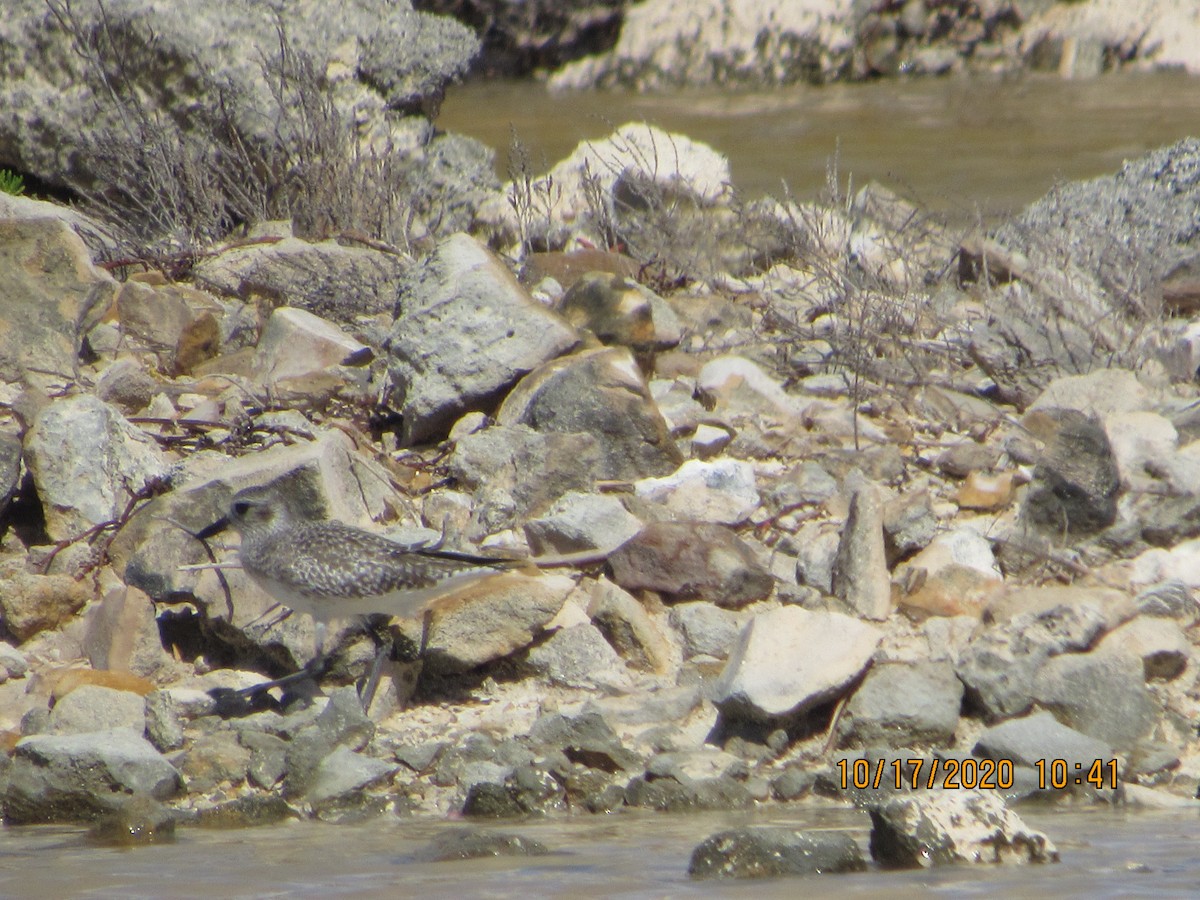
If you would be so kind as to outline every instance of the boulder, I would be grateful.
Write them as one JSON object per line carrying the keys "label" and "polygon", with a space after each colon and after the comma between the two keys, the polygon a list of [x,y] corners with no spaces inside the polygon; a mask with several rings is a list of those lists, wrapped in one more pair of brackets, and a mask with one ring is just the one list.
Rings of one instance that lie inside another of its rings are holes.
{"label": "boulder", "polygon": [[849,511],[840,539],[832,573],[833,592],[851,609],[865,618],[879,621],[886,620],[892,609],[891,587],[884,542],[883,523],[883,507],[878,488],[870,484],[865,484],[854,491],[851,497]]}
{"label": "boulder", "polygon": [[849,834],[833,832],[802,832],[780,827],[756,827],[720,832],[709,837],[694,849],[687,873],[693,878],[759,878],[861,871],[866,869],[866,863],[854,838]]}
{"label": "boulder", "polygon": [[953,741],[962,703],[963,687],[949,662],[926,662],[910,663],[890,662],[873,666],[844,709],[838,728],[839,746],[890,747],[910,747],[946,745]]}

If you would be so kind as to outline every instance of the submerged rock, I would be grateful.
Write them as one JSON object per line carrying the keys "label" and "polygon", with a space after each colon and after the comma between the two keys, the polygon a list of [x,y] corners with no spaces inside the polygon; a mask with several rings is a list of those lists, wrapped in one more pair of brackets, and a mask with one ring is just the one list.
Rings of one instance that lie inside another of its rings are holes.
{"label": "submerged rock", "polygon": [[693,878],[758,878],[861,871],[866,870],[866,861],[853,837],[844,833],[801,832],[779,827],[766,827],[731,830],[712,835],[694,849],[687,873]]}

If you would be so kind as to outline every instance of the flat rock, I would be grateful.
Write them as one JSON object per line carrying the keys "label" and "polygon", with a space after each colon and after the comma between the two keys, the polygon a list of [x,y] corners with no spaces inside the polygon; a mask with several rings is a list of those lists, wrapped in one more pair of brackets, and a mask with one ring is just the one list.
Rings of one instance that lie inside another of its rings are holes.
{"label": "flat rock", "polygon": [[1091,652],[1062,654],[1049,659],[1039,669],[1033,687],[1033,699],[1041,706],[1052,711],[1064,723],[1102,741],[1118,750],[1128,751],[1154,727],[1161,712],[1160,705],[1144,684],[1144,662],[1138,657],[1119,654]]}
{"label": "flat rock", "polygon": [[340,801],[369,787],[386,781],[399,768],[394,764],[355,752],[346,747],[338,747],[321,761],[304,796],[305,800],[315,808],[333,801]]}
{"label": "flat rock", "polygon": [[725,831],[712,835],[694,849],[687,873],[693,878],[758,878],[860,871],[866,870],[866,862],[857,843],[850,834],[835,832],[802,832],[780,827],[757,827]]}
{"label": "flat rock", "polygon": [[362,365],[371,361],[372,353],[369,348],[352,338],[331,322],[303,309],[291,307],[279,307],[272,312],[259,340],[253,365],[256,379],[264,385],[273,385],[329,371],[345,365]]}
{"label": "flat rock", "polygon": [[389,344],[389,372],[400,389],[395,400],[404,418],[404,442],[409,445],[441,437],[464,411],[493,405],[498,395],[530,372],[573,347],[579,341],[573,329],[559,317],[537,304],[495,255],[469,235],[459,234],[449,237],[406,276],[401,287]]}
{"label": "flat rock", "polygon": [[1192,655],[1192,647],[1186,636],[1177,624],[1169,618],[1140,616],[1114,630],[1104,637],[1097,647],[1097,652],[1131,656],[1142,660],[1145,679],[1171,680],[1182,674]]}
{"label": "flat rock", "polygon": [[152,439],[127,421],[116,409],[91,395],[82,394],[51,401],[37,416],[25,439],[25,456],[43,506],[48,534],[55,540],[72,537],[92,526],[115,519],[124,511],[135,492],[145,490],[148,485],[167,477],[171,464]]}
{"label": "flat rock", "polygon": [[1061,723],[1051,712],[1043,710],[990,727],[980,735],[973,749],[974,755],[998,761],[1008,760],[1017,765],[1033,766],[1040,760],[1062,759],[1067,761],[1072,773],[1076,764],[1086,769],[1093,761],[1112,759],[1112,748],[1104,742]]}
{"label": "flat rock", "polygon": [[1021,864],[1058,861],[1058,851],[1046,835],[1030,828],[994,793],[975,790],[936,790],[891,797],[869,807],[872,823],[870,846],[872,857],[883,866],[890,868],[925,868],[956,863]]}
{"label": "flat rock", "polygon": [[159,371],[169,375],[188,374],[198,365],[216,356],[221,346],[221,328],[219,324],[222,308],[215,298],[189,286],[168,283],[154,284],[131,280],[122,285],[116,299],[116,309],[124,344],[137,348],[143,348],[157,359]]}
{"label": "flat rock", "polygon": [[628,687],[631,682],[625,663],[596,627],[590,624],[582,624],[560,629],[544,642],[531,649],[527,657],[528,664],[534,671],[544,675],[553,684],[578,688],[602,688],[611,689]]}
{"label": "flat rock", "polygon": [[627,590],[655,590],[673,599],[705,599],[724,607],[737,608],[768,596],[775,585],[770,573],[758,560],[752,549],[733,532],[722,525],[684,522],[653,522],[609,557],[613,580]]}
{"label": "flat rock", "polygon": [[523,379],[505,399],[495,417],[500,425],[526,425],[541,433],[590,434],[598,440],[603,453],[602,478],[632,480],[648,476],[660,476],[675,471],[683,459],[629,349],[615,347],[588,350],[547,363]]}
{"label": "flat rock", "polygon": [[923,662],[911,663],[878,663],[871,668],[843,711],[838,730],[840,746],[911,747],[947,744],[953,740],[962,704],[963,687],[949,662]]}
{"label": "flat rock", "polygon": [[760,721],[797,716],[838,696],[869,664],[882,637],[882,630],[860,620],[834,612],[812,612],[796,607],[782,607],[756,615],[743,630],[714,689],[713,700],[723,714]]}
{"label": "flat rock", "polygon": [[628,510],[617,496],[573,491],[560,496],[544,514],[525,523],[524,530],[534,555],[563,554],[594,550],[601,554],[611,553],[639,532],[642,527],[641,521]]}
{"label": "flat rock", "polygon": [[451,862],[470,859],[505,857],[538,856],[548,855],[551,851],[538,841],[515,834],[456,827],[453,831],[440,833],[420,855],[424,859],[434,862]]}
{"label": "flat rock", "polygon": [[759,505],[760,499],[753,466],[743,461],[728,458],[714,461],[688,460],[672,474],[659,478],[643,479],[635,483],[634,490],[639,497],[662,504],[671,514],[672,518],[735,525],[745,521]]}
{"label": "flat rock", "polygon": [[575,585],[573,579],[560,575],[548,575],[532,578],[514,573],[507,573],[442,599],[435,604],[429,621],[425,657],[427,666],[438,672],[463,672],[503,657],[529,645],[535,636],[558,612]]}
{"label": "flat rock", "polygon": [[42,735],[24,738],[14,748],[3,801],[5,820],[13,824],[48,822],[82,822],[112,811],[129,795],[146,794],[158,800],[171,799],[182,789],[182,780],[177,770],[141,736],[124,729],[68,735]]}
{"label": "flat rock", "polygon": [[669,621],[682,635],[684,656],[689,658],[695,656],[708,656],[719,659],[727,658],[744,624],[745,613],[740,614],[705,601],[679,603],[671,607]]}
{"label": "flat rock", "polygon": [[119,728],[130,729],[134,734],[141,735],[146,727],[145,700],[140,694],[96,685],[82,685],[58,701],[50,711],[47,733],[61,735],[102,731]]}
{"label": "flat rock", "polygon": [[799,415],[800,407],[797,399],[786,393],[780,383],[751,360],[736,356],[722,356],[705,364],[697,377],[697,391],[714,413],[736,423],[755,416],[765,416],[768,420],[788,421]]}

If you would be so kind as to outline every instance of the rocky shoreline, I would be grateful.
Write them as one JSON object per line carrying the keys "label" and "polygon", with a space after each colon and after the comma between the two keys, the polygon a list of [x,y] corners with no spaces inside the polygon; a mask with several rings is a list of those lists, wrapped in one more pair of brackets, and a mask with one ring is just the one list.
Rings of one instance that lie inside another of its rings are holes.
{"label": "rocky shoreline", "polygon": [[[1200,140],[1190,139],[1131,161],[1111,176],[1065,186],[985,234],[958,235],[877,184],[822,204],[738,198],[720,154],[688,138],[629,123],[553,167],[503,185],[441,167],[436,136],[400,158],[453,183],[406,200],[405,215],[340,221],[254,219],[207,245],[129,228],[47,201],[0,193],[0,443],[0,803],[5,823],[94,823],[100,840],[153,843],[182,826],[238,827],[309,816],[336,823],[397,815],[481,818],[727,809],[793,802],[857,804],[872,816],[871,854],[881,866],[1056,860],[1058,850],[1005,805],[1023,800],[1192,807],[1200,779],[1197,512],[1200,508],[1197,295]],[[197,539],[241,487],[274,482],[312,511],[413,543],[443,538],[452,549],[545,557],[580,553],[590,561],[439,599],[424,621],[348,622],[325,642],[336,652],[319,691],[276,692],[244,715],[229,715],[215,697],[307,665],[316,653],[312,621],[284,613],[236,567],[236,548]],[[862,869],[863,851],[843,835],[753,829],[716,834],[695,849],[695,878]],[[395,644],[372,708],[363,711],[357,690],[382,635]],[[424,102],[378,105],[391,136],[428,128]],[[83,185],[86,159],[75,157],[60,184]],[[456,62],[432,79],[430,103],[459,69]],[[46,15],[22,28],[60,28]]]}

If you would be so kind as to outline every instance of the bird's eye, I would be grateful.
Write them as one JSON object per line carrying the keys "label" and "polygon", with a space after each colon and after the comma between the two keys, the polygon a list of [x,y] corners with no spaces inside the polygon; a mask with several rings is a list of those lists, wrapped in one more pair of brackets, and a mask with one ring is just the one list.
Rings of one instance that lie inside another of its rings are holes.
{"label": "bird's eye", "polygon": [[235,516],[239,517],[243,517],[247,514],[251,507],[251,504],[245,501],[237,501],[232,504],[232,510]]}

